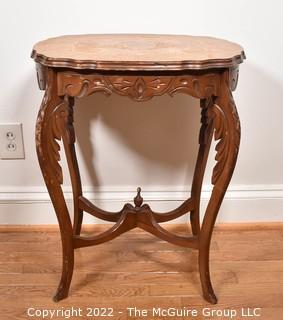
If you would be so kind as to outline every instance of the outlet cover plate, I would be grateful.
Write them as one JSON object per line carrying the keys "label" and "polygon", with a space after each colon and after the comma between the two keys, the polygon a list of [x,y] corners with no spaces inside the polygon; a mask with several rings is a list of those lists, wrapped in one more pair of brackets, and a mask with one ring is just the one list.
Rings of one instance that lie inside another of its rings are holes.
{"label": "outlet cover plate", "polygon": [[25,159],[23,140],[22,128],[22,124],[20,123],[12,123],[6,124],[8,123],[2,124],[0,122],[0,158],[3,159]]}

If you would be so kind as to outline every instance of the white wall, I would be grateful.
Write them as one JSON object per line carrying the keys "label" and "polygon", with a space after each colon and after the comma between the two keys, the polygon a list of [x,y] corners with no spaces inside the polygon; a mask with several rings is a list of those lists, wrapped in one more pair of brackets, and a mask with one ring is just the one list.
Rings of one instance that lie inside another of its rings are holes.
{"label": "white wall", "polygon": [[[26,160],[0,160],[0,223],[48,223],[56,221],[48,199],[36,158],[34,140],[34,123],[43,93],[38,90],[33,62],[29,56],[34,43],[45,38],[65,34],[92,33],[158,33],[208,35],[225,38],[239,43],[245,48],[247,59],[240,68],[239,85],[234,95],[242,123],[242,138],[238,164],[226,199],[223,205],[219,221],[254,221],[283,220],[283,139],[282,128],[283,110],[282,106],[283,70],[282,62],[283,46],[282,28],[283,10],[282,1],[239,0],[234,2],[224,0],[212,1],[142,1],[101,1],[87,0],[83,1],[65,0],[58,1],[20,0],[0,1],[0,32],[1,46],[0,57],[1,69],[0,86],[1,90],[0,113],[1,122],[23,122]],[[186,96],[178,95],[173,99],[163,96],[142,104],[133,102],[126,98],[115,96],[108,98],[98,95],[80,100],[76,111],[76,125],[78,136],[78,153],[84,187],[90,198],[100,199],[99,203],[107,208],[120,207],[122,201],[130,200],[134,194],[130,192],[140,185],[146,191],[145,198],[151,199],[154,207],[163,210],[172,206],[185,197],[189,189],[197,148],[197,132],[199,125],[199,110],[196,101]],[[209,174],[205,178],[204,198],[209,196]],[[212,155],[208,167],[209,173],[213,165]],[[70,199],[70,191],[67,185],[66,194]]]}

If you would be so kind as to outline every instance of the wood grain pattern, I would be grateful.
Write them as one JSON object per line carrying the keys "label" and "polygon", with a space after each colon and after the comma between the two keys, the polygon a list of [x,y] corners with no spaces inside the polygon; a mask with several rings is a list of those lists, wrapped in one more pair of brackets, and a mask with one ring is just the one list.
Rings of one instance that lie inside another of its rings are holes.
{"label": "wood grain pattern", "polygon": [[[58,245],[59,232],[38,226],[32,232],[31,227],[17,227],[17,231],[1,226],[0,230],[6,230],[0,233],[1,245],[0,268],[0,318],[9,320],[26,319],[27,307],[60,309],[74,306],[83,307],[90,307],[94,305],[99,307],[108,306],[125,312],[125,308],[132,305],[150,310],[151,307],[192,307],[198,310],[209,306],[200,296],[197,267],[193,259],[197,260],[197,252],[180,248],[159,240],[144,232],[136,229],[113,241],[94,248],[79,249],[76,253],[76,267],[70,296],[58,305],[49,299],[60,277],[61,259],[61,251]],[[217,308],[226,308],[257,307],[262,308],[261,320],[281,319],[283,292],[283,256],[277,254],[283,251],[283,230],[281,226],[263,224],[256,227],[252,225],[222,226],[214,231],[213,242],[216,244],[211,247],[211,257],[213,261],[212,276],[215,287],[220,294]],[[187,227],[183,225],[164,225],[172,232],[187,232]],[[102,225],[90,227],[97,232],[104,232],[109,226]],[[47,254],[46,248],[51,248],[55,255]],[[121,319],[129,319],[124,312]],[[33,271],[35,263],[39,272]],[[25,245],[24,252],[21,245]]]}
{"label": "wood grain pattern", "polygon": [[56,67],[65,67],[77,69],[116,70],[124,71],[127,70],[167,70],[197,70],[213,68],[224,68],[236,66],[246,58],[243,49],[240,45],[225,40],[209,37],[181,35],[111,34],[106,35],[100,34],[90,35],[71,35],[52,38],[39,42],[33,47],[32,57],[38,62],[45,66]]}
{"label": "wood grain pattern", "polygon": [[[35,45],[33,55],[36,62],[39,87],[45,90],[45,95],[39,111],[36,128],[36,143],[38,158],[45,181],[56,212],[60,228],[63,251],[63,264],[61,280],[54,299],[58,301],[67,297],[72,277],[74,265],[74,250],[107,242],[135,228],[140,228],[165,241],[186,248],[197,249],[201,283],[204,298],[211,303],[218,303],[210,280],[209,255],[212,233],[217,215],[235,167],[240,141],[240,122],[231,92],[236,89],[238,77],[238,64],[245,58],[241,46],[226,41],[207,37],[140,35],[82,35],[61,37],[44,41]],[[192,195],[177,208],[169,212],[162,213],[154,212],[143,200],[140,187],[132,203],[126,203],[119,212],[108,212],[97,207],[83,196],[79,171],[75,150],[75,133],[73,125],[74,98],[80,98],[100,91],[108,96],[113,93],[128,97],[139,103],[164,94],[172,96],[177,93],[188,94],[201,100],[201,126],[199,138],[199,151],[193,179]],[[212,180],[213,189],[201,226],[199,217],[200,198],[202,183],[211,142],[213,135],[216,142],[216,163],[213,169]],[[60,140],[62,140],[72,182],[74,222],[72,227],[68,210],[62,189],[63,177],[60,161]],[[115,223],[107,230],[98,234],[82,235],[81,230],[84,211],[98,218]],[[192,227],[192,234],[174,234],[159,224],[171,220],[190,212],[190,220]]]}

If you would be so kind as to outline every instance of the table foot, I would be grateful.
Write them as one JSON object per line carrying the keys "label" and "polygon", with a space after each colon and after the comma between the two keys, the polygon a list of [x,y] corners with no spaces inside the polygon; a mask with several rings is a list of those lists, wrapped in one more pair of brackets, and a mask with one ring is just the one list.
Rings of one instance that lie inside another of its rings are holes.
{"label": "table foot", "polygon": [[203,296],[205,300],[213,304],[217,304],[217,299],[213,289],[210,276],[209,263],[209,245],[205,248],[200,248],[199,253],[199,270],[201,283],[203,292]]}
{"label": "table foot", "polygon": [[208,302],[212,304],[217,304],[218,301],[216,296],[215,296],[214,292],[210,292],[205,295],[203,295],[203,298]]}
{"label": "table foot", "polygon": [[67,247],[69,248],[63,247],[63,265],[61,279],[59,285],[55,294],[53,297],[53,301],[56,302],[68,297],[68,294],[73,274],[74,264],[74,251],[73,247]]}
{"label": "table foot", "polygon": [[68,292],[62,288],[58,288],[52,300],[55,302],[59,302],[59,301],[64,299],[68,297]]}
{"label": "table foot", "polygon": [[52,299],[54,302],[58,302],[62,300],[67,298],[68,297],[69,289],[68,287],[67,290],[65,286],[60,284],[56,291],[56,292],[53,297]]}

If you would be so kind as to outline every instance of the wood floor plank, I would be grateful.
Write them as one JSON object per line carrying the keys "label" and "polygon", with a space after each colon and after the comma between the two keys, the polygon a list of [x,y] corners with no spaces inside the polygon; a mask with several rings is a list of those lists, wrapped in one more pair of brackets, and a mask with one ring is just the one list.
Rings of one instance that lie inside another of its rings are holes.
{"label": "wood floor plank", "polygon": [[[176,263],[172,262],[167,264],[149,261],[142,263],[127,262],[116,264],[107,263],[103,264],[103,262],[88,264],[83,264],[81,261],[75,262],[76,270],[80,270],[82,272],[90,273],[105,272],[123,272],[127,271],[138,272],[190,272],[198,270],[197,259],[194,261],[190,261],[187,263]],[[218,270],[235,272],[244,271],[250,272],[255,271],[283,271],[283,260],[255,261],[249,261],[245,262],[241,261],[227,261],[215,261],[211,262],[211,268],[212,272]],[[61,259],[54,262],[53,266],[51,261],[47,266],[40,262],[34,263],[24,263],[20,265],[15,263],[10,263],[6,270],[11,267],[17,272],[21,266],[24,273],[59,273],[61,270]],[[5,264],[0,265],[0,271],[1,267],[5,270]]]}
{"label": "wood floor plank", "polygon": [[[170,308],[195,307],[200,313],[203,307],[233,308],[240,312],[241,308],[262,308],[261,320],[283,320],[283,227],[270,224],[265,228],[259,225],[239,226],[219,227],[215,229],[211,250],[211,270],[213,283],[220,302],[215,307],[202,300],[197,261],[197,251],[174,246],[156,238],[140,230],[134,230],[108,243],[95,247],[78,249],[75,255],[75,269],[69,297],[58,304],[54,303],[51,298],[59,282],[62,262],[60,238],[57,228],[44,229],[29,227],[27,231],[17,227],[8,231],[0,226],[0,320],[27,319],[26,311],[29,306],[37,308],[69,308],[73,306],[90,307],[114,307],[116,314],[114,319],[139,319],[139,317],[131,317],[124,311],[130,306],[150,310],[154,307]],[[180,225],[172,226],[166,226],[171,232],[188,233],[188,228]],[[104,231],[108,226],[86,227],[87,233],[98,233]],[[155,317],[154,320],[163,319],[172,319],[172,317]],[[207,319],[200,315],[196,319]],[[177,319],[188,319],[183,316]]]}

